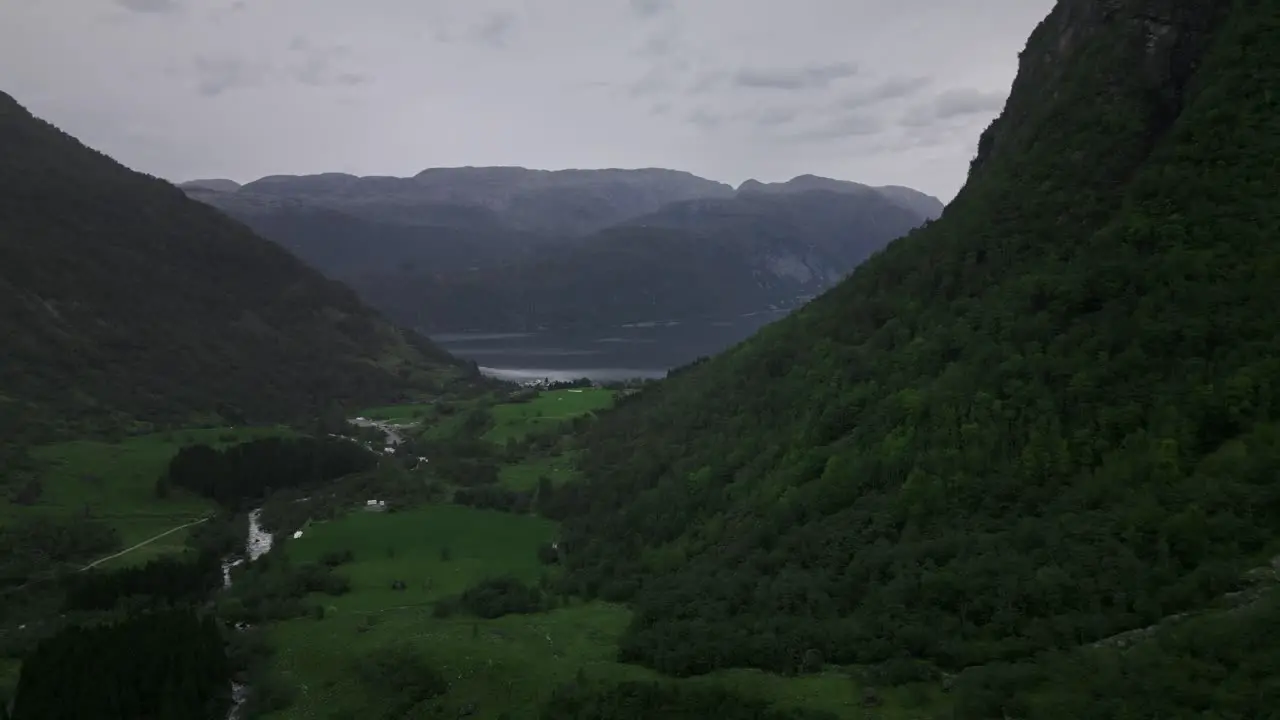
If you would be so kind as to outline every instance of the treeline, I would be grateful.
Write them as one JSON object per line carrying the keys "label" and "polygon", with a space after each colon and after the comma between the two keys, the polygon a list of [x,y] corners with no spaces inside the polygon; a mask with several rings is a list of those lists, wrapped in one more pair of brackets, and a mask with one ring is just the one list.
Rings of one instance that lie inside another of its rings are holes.
{"label": "treeline", "polygon": [[219,616],[229,622],[257,623],[295,618],[309,614],[323,615],[323,606],[307,601],[311,593],[322,593],[332,596],[341,596],[350,590],[350,580],[344,575],[335,571],[338,566],[350,560],[350,555],[337,554],[328,556],[320,563],[295,563],[283,552],[274,548],[254,562],[232,569],[234,581],[232,586],[219,601]]}
{"label": "treeline", "polygon": [[454,491],[453,500],[456,504],[483,509],[490,509],[521,514],[529,512],[533,505],[533,492],[514,490],[494,484],[480,487],[468,487],[458,488]]}
{"label": "treeline", "polygon": [[81,611],[110,610],[126,598],[141,597],[155,603],[174,605],[199,602],[222,585],[221,559],[214,553],[202,553],[193,558],[163,557],[152,560],[141,566],[106,572],[92,570],[74,575],[67,580],[63,605],[64,611]]}
{"label": "treeline", "polygon": [[376,458],[360,445],[340,438],[271,437],[238,444],[220,450],[206,445],[185,446],[172,458],[164,475],[157,481],[156,492],[163,496],[170,488],[181,487],[213,500],[228,508],[239,509],[275,490],[299,487],[314,487],[342,476],[370,469],[376,465]]}
{"label": "treeline", "polygon": [[542,720],[671,720],[794,720],[836,720],[836,716],[829,713],[805,710],[786,710],[775,708],[762,701],[742,697],[719,688],[694,688],[669,683],[647,682],[625,682],[617,684],[601,685],[580,681],[558,687],[544,706],[540,716]]}
{"label": "treeline", "polygon": [[120,547],[120,535],[114,528],[100,521],[83,518],[61,518],[34,516],[20,518],[0,524],[0,587],[23,585],[65,564],[88,560],[108,554]]}
{"label": "treeline", "polygon": [[492,619],[511,614],[530,614],[549,609],[551,599],[542,587],[527,584],[512,576],[504,576],[482,580],[467,589],[459,596],[441,599],[435,603],[433,610],[436,617],[447,617],[461,610],[484,619]]}
{"label": "treeline", "polygon": [[1078,718],[1159,718],[1163,720],[1191,720],[1195,718],[1275,718],[1280,704],[1280,633],[1280,597],[1273,591],[1253,601],[1246,596],[1240,606],[1211,613],[1128,643],[1111,642],[1102,646],[1049,656],[1036,663],[998,663],[961,673],[953,688],[955,720],[982,720],[995,717],[1015,717],[1030,720],[1074,720]]}
{"label": "treeline", "polygon": [[133,615],[117,623],[90,627],[71,626],[40,642],[23,663],[13,704],[12,720],[210,720],[223,718],[228,708],[231,673],[219,627],[211,615],[201,616],[189,608]]}

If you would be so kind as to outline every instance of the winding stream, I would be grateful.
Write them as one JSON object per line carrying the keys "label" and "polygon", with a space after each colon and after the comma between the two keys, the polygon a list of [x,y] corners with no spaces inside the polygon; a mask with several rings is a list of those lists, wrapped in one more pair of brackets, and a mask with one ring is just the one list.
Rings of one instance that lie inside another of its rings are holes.
{"label": "winding stream", "polygon": [[[270,551],[274,541],[273,535],[262,528],[260,521],[262,509],[260,506],[249,513],[244,558],[225,558],[222,564],[224,590],[232,586],[231,569],[245,562],[253,562]],[[395,426],[389,423],[356,418],[351,424],[376,427],[385,434],[388,447],[398,446],[404,439],[397,430],[402,426]],[[227,720],[238,720],[242,708],[248,696],[248,686],[232,681],[232,705],[228,712]],[[371,446],[368,450],[377,453]]]}
{"label": "winding stream", "polygon": [[[269,552],[273,544],[273,535],[262,528],[260,522],[262,508],[257,508],[250,512],[248,518],[248,528],[245,547],[245,558],[226,559],[222,565],[224,588],[231,588],[231,568],[245,562],[252,562]],[[228,712],[227,720],[238,720],[240,711],[248,696],[248,686],[232,681],[232,705]]]}

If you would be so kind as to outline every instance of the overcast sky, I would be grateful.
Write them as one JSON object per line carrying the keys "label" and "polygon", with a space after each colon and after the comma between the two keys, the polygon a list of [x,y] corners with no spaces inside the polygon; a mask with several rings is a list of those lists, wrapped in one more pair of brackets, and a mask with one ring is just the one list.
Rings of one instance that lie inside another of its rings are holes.
{"label": "overcast sky", "polygon": [[805,172],[875,184],[904,184],[949,200],[961,185],[980,131],[1002,108],[1025,38],[1054,5],[1050,0],[312,0],[0,0],[0,87],[31,110],[129,166],[176,181],[223,176],[243,182],[265,175],[339,171],[365,175],[411,175],[428,166],[519,165],[530,167],[669,167],[736,184],[748,178],[777,182]]}

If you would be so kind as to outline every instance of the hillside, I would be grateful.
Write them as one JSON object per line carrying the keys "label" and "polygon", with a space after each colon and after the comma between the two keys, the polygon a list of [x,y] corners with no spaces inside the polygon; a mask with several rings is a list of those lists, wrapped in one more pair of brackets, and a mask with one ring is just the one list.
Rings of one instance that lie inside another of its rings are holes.
{"label": "hillside", "polygon": [[82,431],[127,426],[131,420],[168,424],[218,416],[226,422],[271,421],[297,417],[333,402],[367,405],[430,389],[465,368],[422,338],[392,328],[345,287],[321,277],[288,253],[165,182],[125,168],[32,115],[7,95],[0,94],[0,334],[5,338],[4,364],[0,364],[0,412],[5,434],[38,428]]}
{"label": "hillside", "polygon": [[[869,664],[908,680],[1080,645],[1204,606],[1244,585],[1244,573],[1280,552],[1280,500],[1274,475],[1280,438],[1280,339],[1272,316],[1280,287],[1280,189],[1272,180],[1280,151],[1274,131],[1280,100],[1280,2],[1171,0],[1061,0],[1029,38],[1010,97],[1000,117],[982,134],[967,184],[939,220],[893,243],[832,290],[750,340],[631,397],[584,437],[586,481],[557,495],[573,585],[593,595],[634,601],[638,613],[623,641],[622,657],[682,676],[734,665],[803,672],[826,663]],[[1276,691],[1214,697],[1213,688],[1247,670],[1210,654],[1224,636],[1214,635],[1195,658],[1137,666],[1109,691],[1142,694],[1174,710],[1124,717],[1192,717],[1212,701],[1242,717],[1259,717]],[[1024,698],[1011,691],[956,711],[960,717],[1117,717],[1050,707],[1010,709]],[[1076,705],[1108,702],[1086,689]]]}

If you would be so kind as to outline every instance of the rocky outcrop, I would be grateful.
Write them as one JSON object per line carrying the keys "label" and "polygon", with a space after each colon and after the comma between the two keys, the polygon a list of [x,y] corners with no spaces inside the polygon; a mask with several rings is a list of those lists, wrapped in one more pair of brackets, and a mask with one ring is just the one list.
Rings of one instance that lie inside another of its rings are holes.
{"label": "rocky outcrop", "polygon": [[1037,26],[1020,58],[1021,62],[1005,111],[983,132],[971,169],[978,169],[997,151],[1020,152],[1036,139],[1026,131],[1051,110],[1061,91],[1056,89],[1046,98],[1045,88],[1061,88],[1068,73],[1084,70],[1077,59],[1086,56],[1089,64],[1105,63],[1116,72],[1106,91],[1120,97],[1136,90],[1146,96],[1147,150],[1166,131],[1181,109],[1184,89],[1205,50],[1208,40],[1231,6],[1230,0],[1064,0]]}

